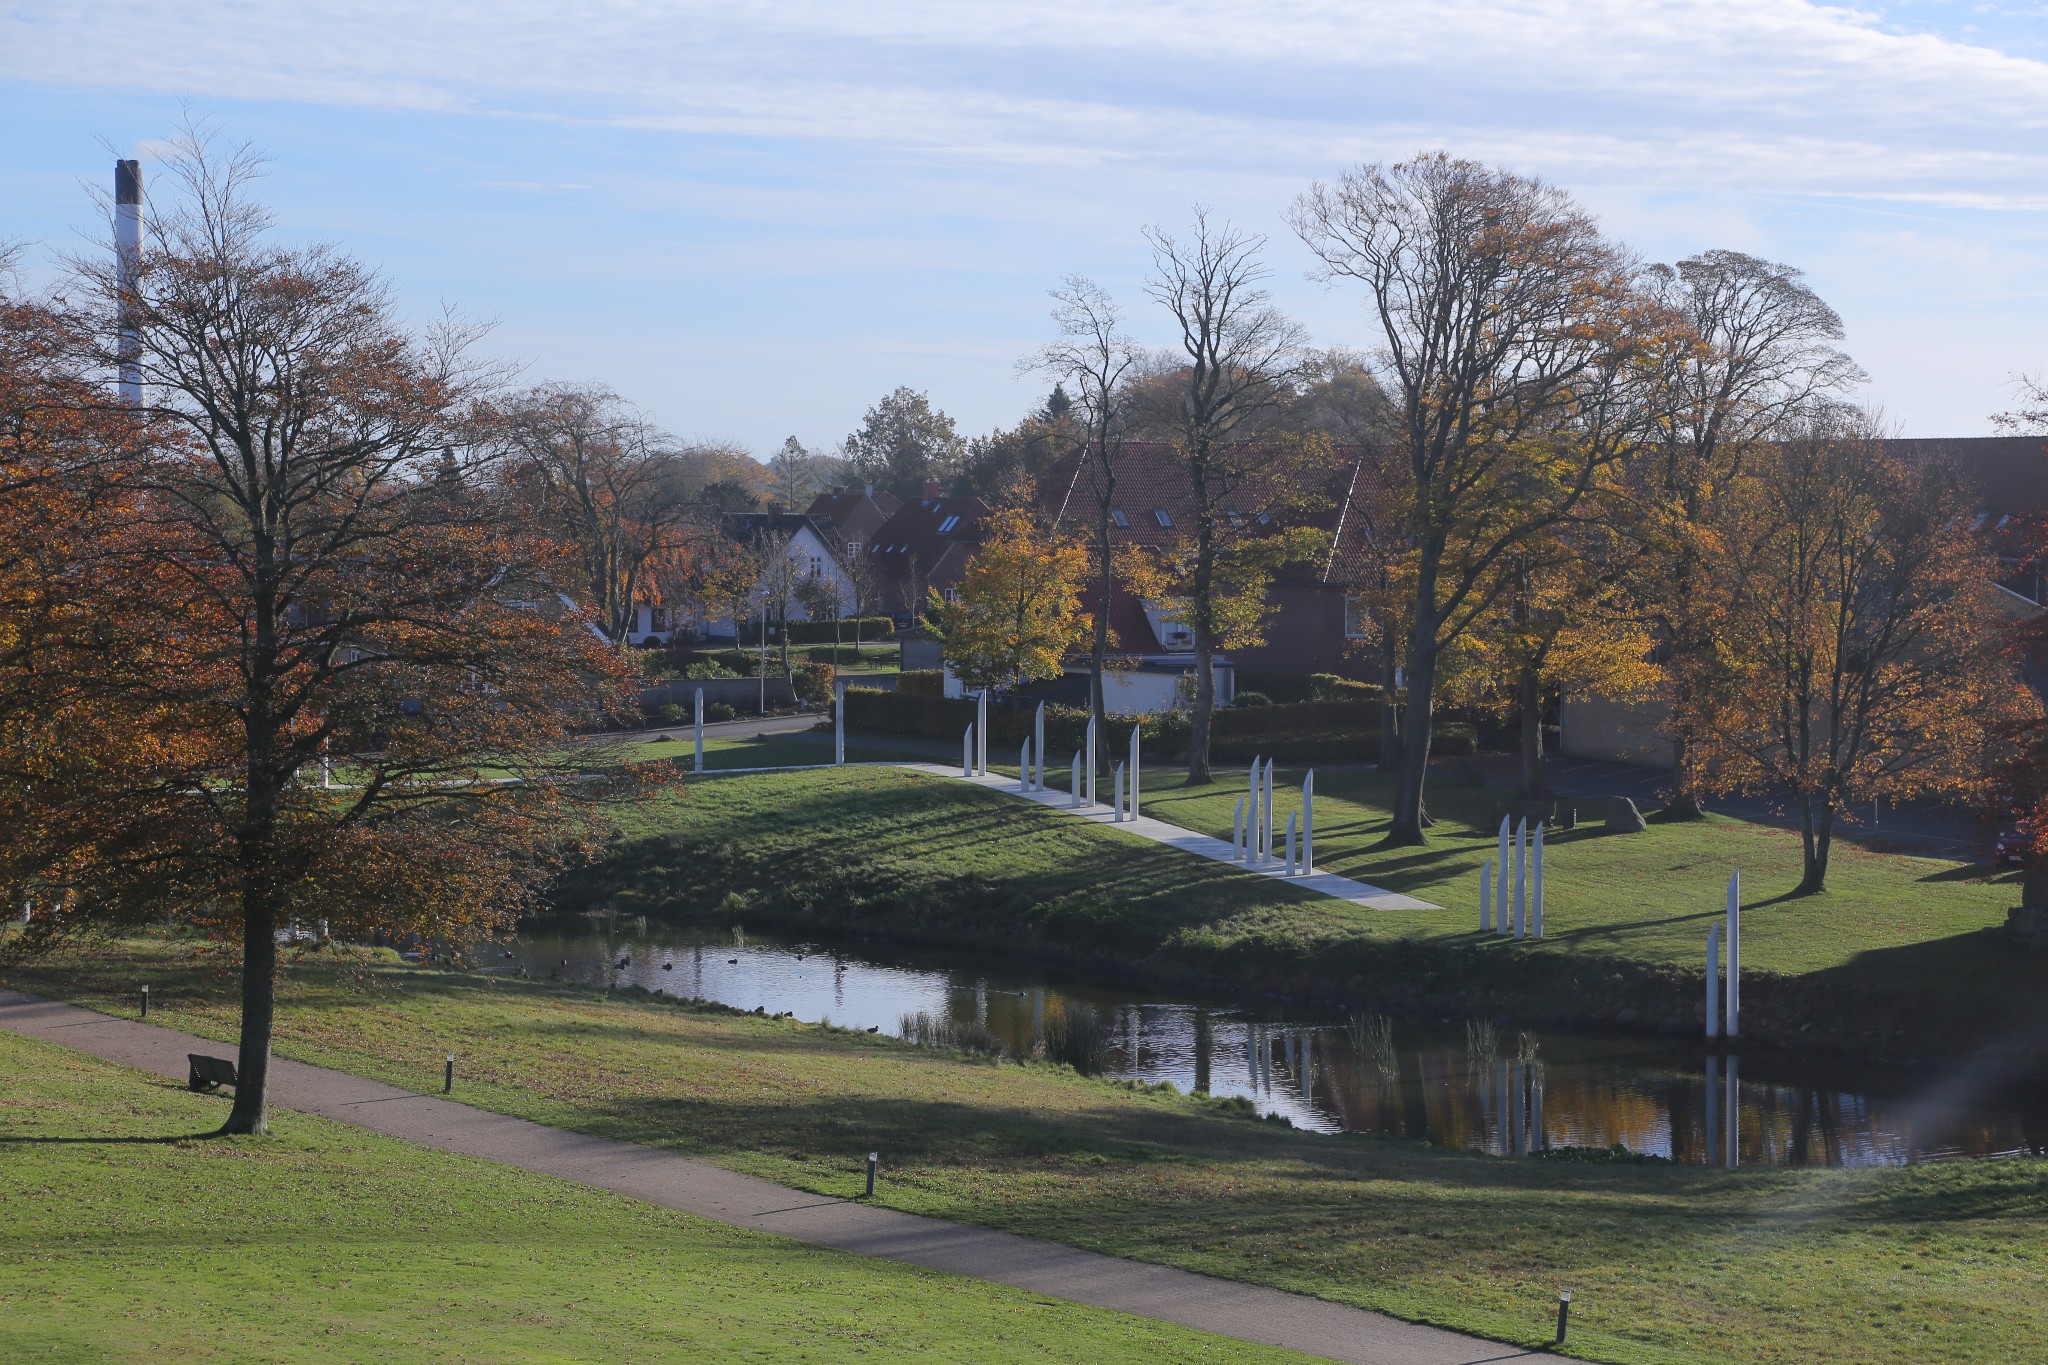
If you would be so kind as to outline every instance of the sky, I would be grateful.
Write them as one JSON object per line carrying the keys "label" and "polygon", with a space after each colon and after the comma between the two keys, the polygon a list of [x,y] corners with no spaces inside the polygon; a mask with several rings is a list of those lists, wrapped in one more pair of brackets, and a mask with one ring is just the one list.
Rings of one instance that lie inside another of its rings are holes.
{"label": "sky", "polygon": [[1437,0],[1050,0],[1004,6],[963,1],[497,0],[130,3],[0,0],[0,239],[25,243],[29,278],[44,281],[104,230],[87,188],[110,182],[113,155],[150,156],[189,109],[272,159],[261,189],[287,239],[331,241],[383,268],[408,313],[426,320],[447,304],[497,322],[485,345],[530,378],[606,382],[681,437],[740,441],[765,459],[787,436],[830,448],[896,385],[924,390],[971,435],[1016,421],[1049,386],[1018,363],[1051,335],[1047,290],[1080,272],[1117,295],[1140,339],[1165,344],[1164,315],[1145,296],[1145,225],[1184,229],[1195,205],[1268,238],[1269,289],[1321,345],[1369,349],[1374,337],[1358,294],[1317,284],[1282,215],[1297,194],[1356,165],[1440,149],[1553,180],[1650,261],[1730,247],[1796,266],[1845,319],[1847,348],[1871,376],[1863,394],[1905,436],[1984,435],[2018,375],[2048,367],[2048,2],[1818,5],[1796,0]]}

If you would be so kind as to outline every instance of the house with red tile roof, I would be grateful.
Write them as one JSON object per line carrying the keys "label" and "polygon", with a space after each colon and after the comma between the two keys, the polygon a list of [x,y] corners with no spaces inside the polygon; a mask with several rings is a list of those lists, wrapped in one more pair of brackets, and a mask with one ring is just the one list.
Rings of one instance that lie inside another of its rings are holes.
{"label": "house with red tile roof", "polygon": [[990,507],[978,497],[946,496],[937,482],[927,482],[922,498],[902,504],[873,533],[863,549],[880,580],[882,610],[897,617],[904,627],[923,614],[931,592],[936,590],[949,599],[975,549],[979,546]]}

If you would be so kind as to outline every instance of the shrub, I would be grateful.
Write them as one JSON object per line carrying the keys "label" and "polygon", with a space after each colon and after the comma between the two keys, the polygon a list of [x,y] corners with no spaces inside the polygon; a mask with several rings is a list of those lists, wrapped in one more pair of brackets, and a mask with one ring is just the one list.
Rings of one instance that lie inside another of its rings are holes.
{"label": "shrub", "polygon": [[[788,622],[787,639],[790,644],[832,644],[836,639],[852,644],[857,633],[863,642],[874,642],[894,635],[894,623],[890,617],[880,616],[861,618],[845,618],[836,622],[830,619]],[[739,638],[742,643],[759,643],[760,627],[757,621],[741,625]],[[771,643],[781,640],[783,631],[771,621],[768,630]]]}
{"label": "shrub", "polygon": [[1262,692],[1250,690],[1240,690],[1235,696],[1231,704],[1235,708],[1265,707],[1273,704],[1272,698]]}
{"label": "shrub", "polygon": [[796,665],[791,676],[792,687],[799,702],[808,705],[822,705],[832,697],[836,678],[836,670],[831,663],[805,662]]}
{"label": "shrub", "polygon": [[656,724],[664,726],[671,726],[685,723],[689,716],[684,707],[674,702],[661,703],[653,709],[652,717]]}
{"label": "shrub", "polygon": [[1067,1064],[1083,1074],[1095,1074],[1103,1069],[1109,1052],[1110,1028],[1102,1014],[1091,1007],[1055,999],[1047,1003],[1042,1022],[1033,1041],[1032,1051],[1047,1060]]}
{"label": "shrub", "polygon": [[729,703],[722,701],[708,701],[705,707],[705,716],[707,723],[729,721],[735,719],[737,714],[735,708]]}
{"label": "shrub", "polygon": [[920,1011],[913,1014],[904,1014],[899,1021],[899,1037],[925,1048],[957,1050],[984,1057],[1003,1057],[1007,1051],[999,1037],[981,1021],[957,1021],[946,1015]]}
{"label": "shrub", "polygon": [[900,694],[936,698],[943,697],[944,675],[942,670],[904,670],[898,674],[897,690]]}
{"label": "shrub", "polygon": [[1362,761],[1378,758],[1379,707],[1376,700],[1295,703],[1221,710],[1215,715],[1211,738],[1211,758],[1218,761],[1247,761],[1254,757],[1272,757],[1287,761],[1324,759]]}
{"label": "shrub", "polygon": [[684,666],[678,677],[688,681],[712,681],[738,678],[743,675],[714,659],[699,659]]}

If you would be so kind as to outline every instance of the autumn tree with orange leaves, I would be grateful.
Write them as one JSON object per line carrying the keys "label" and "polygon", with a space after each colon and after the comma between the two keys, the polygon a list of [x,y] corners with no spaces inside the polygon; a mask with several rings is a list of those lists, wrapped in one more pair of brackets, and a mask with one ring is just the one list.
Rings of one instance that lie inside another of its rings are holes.
{"label": "autumn tree with orange leaves", "polygon": [[1076,538],[1049,534],[1040,528],[1028,510],[1015,506],[997,510],[986,521],[983,541],[966,566],[950,602],[934,590],[930,602],[931,617],[946,660],[968,690],[1008,687],[1061,676],[1066,657],[1086,640],[1092,621],[1082,604],[1083,589],[1090,575],[1091,559],[1087,547]]}
{"label": "autumn tree with orange leaves", "polygon": [[123,415],[137,439],[107,480],[125,501],[125,522],[76,545],[104,625],[102,661],[70,670],[162,737],[125,781],[85,792],[91,819],[51,872],[73,891],[13,944],[28,951],[92,929],[173,915],[239,946],[243,982],[237,1094],[224,1133],[264,1130],[280,933],[293,920],[325,920],[334,933],[472,941],[507,928],[574,842],[601,836],[607,783],[587,779],[597,756],[567,741],[599,716],[621,679],[615,654],[579,616],[533,609],[575,558],[526,530],[471,435],[481,372],[467,354],[476,332],[454,324],[420,334],[397,323],[386,288],[370,269],[328,248],[280,246],[246,188],[261,164],[245,151],[219,156],[203,133],[188,133],[166,164],[173,193],[147,214],[150,242],[131,283],[98,258],[77,261],[70,330],[82,374],[111,375],[124,313],[139,332],[143,405]]}
{"label": "autumn tree with orange leaves", "polygon": [[1997,624],[1988,611],[1994,573],[1957,470],[1938,462],[1910,463],[1883,450],[1870,417],[1828,405],[1811,411],[1780,440],[1757,446],[1725,491],[1692,586],[1716,646],[1673,659],[1700,706],[1701,766],[1710,787],[1788,796],[1799,814],[1804,868],[1795,895],[1825,891],[1835,825],[1846,807],[1884,796],[1973,793],[1982,786],[1999,730],[2038,706],[2001,654]]}

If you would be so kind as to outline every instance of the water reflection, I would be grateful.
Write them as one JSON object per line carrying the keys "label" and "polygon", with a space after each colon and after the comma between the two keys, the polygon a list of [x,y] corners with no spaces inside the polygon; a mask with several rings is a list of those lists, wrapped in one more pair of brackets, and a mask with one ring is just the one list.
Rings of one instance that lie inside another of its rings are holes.
{"label": "water reflection", "polygon": [[1012,1052],[1025,1053],[1045,1032],[1049,1010],[1094,1009],[1106,1019],[1106,1073],[1247,1099],[1308,1129],[1390,1134],[1507,1156],[1614,1144],[1696,1165],[1870,1165],[2048,1150],[2048,1110],[2036,1096],[1988,1096],[1968,1084],[1920,1090],[1917,1080],[1831,1062],[1805,1066],[1777,1057],[1749,1062],[1690,1043],[1496,1027],[1491,1021],[1311,1017],[1297,1007],[1246,1008],[1160,1000],[1159,995],[1105,988],[1029,971],[965,967],[943,956],[790,944],[743,934],[710,935],[628,917],[598,918],[526,929],[495,968],[598,985],[631,986],[895,1035],[904,1016],[919,1013],[984,1026]]}

